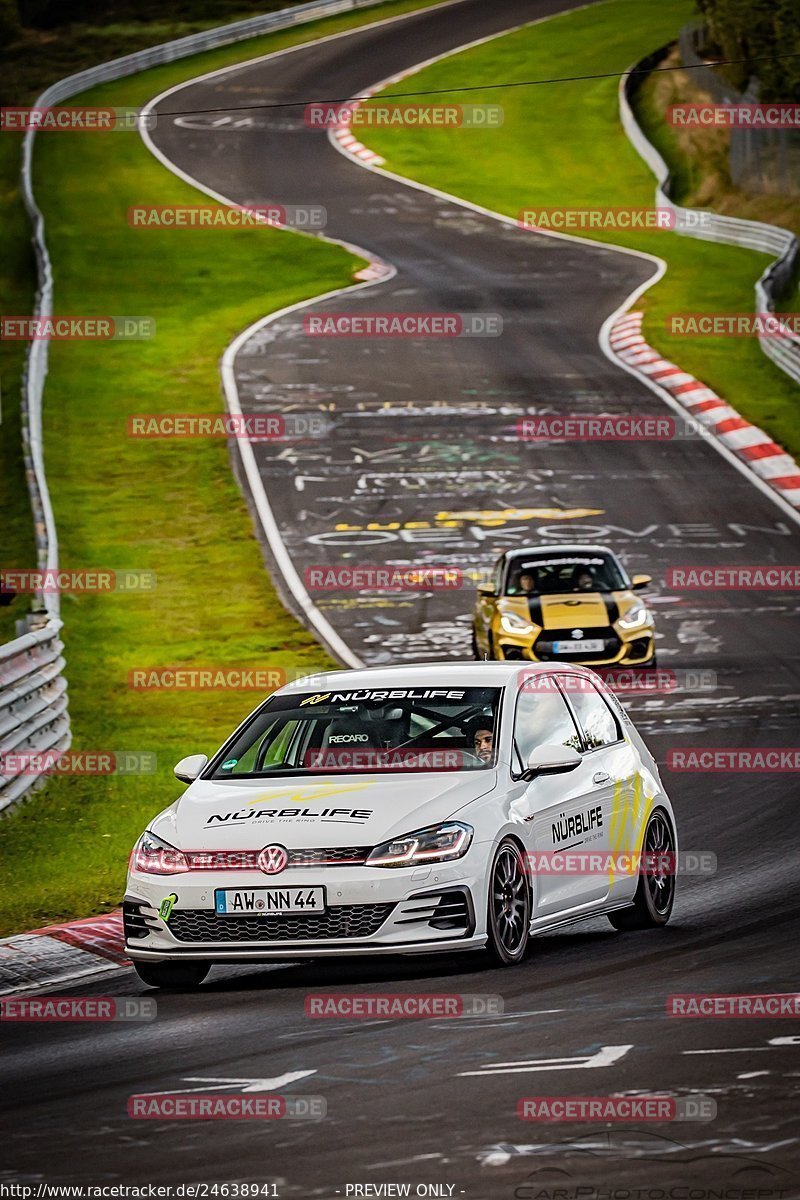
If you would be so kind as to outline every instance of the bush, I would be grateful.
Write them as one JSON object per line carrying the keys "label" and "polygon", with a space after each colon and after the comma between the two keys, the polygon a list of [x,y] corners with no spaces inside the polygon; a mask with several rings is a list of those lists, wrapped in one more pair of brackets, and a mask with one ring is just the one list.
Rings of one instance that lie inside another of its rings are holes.
{"label": "bush", "polygon": [[795,0],[697,0],[698,8],[705,22],[710,49],[724,59],[748,59],[748,63],[728,69],[728,78],[742,91],[753,74],[760,82],[760,100],[792,102],[800,100],[800,57],[793,58],[776,56],[800,55],[800,7]]}

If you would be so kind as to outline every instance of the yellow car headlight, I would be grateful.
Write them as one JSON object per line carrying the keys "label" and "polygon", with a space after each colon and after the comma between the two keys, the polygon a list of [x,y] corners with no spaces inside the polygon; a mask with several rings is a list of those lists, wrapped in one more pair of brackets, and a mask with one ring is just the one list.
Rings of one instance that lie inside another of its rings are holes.
{"label": "yellow car headlight", "polygon": [[526,635],[534,632],[535,626],[515,612],[506,612],[501,614],[500,624],[503,631],[511,634],[522,635]]}
{"label": "yellow car headlight", "polygon": [[621,628],[627,630],[634,630],[651,623],[651,615],[645,605],[636,602],[623,616],[619,618],[618,623]]}

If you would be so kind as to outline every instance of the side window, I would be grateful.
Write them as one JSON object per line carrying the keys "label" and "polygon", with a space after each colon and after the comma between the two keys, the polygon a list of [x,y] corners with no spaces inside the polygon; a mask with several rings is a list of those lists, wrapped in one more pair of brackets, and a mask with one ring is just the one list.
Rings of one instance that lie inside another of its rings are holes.
{"label": "side window", "polygon": [[514,737],[517,750],[524,765],[534,749],[542,745],[564,745],[581,752],[580,736],[562,695],[554,691],[523,691],[519,695],[515,717]]}
{"label": "side window", "polygon": [[[281,718],[277,718],[270,722],[263,734],[253,742],[241,759],[227,759],[232,765],[227,769],[234,775],[246,774],[261,770],[265,764],[271,764],[283,760],[292,735],[296,728],[297,722],[286,722],[276,737],[275,732]],[[262,747],[266,747],[272,737],[276,739],[268,746],[262,761]]]}
{"label": "side window", "polygon": [[567,677],[565,686],[583,731],[587,748],[591,750],[617,742],[622,736],[617,719],[594,685],[585,680],[581,680],[581,688],[571,688]]}
{"label": "side window", "polygon": [[504,559],[501,557],[495,565],[492,578],[492,584],[495,595],[500,595],[501,591],[504,563]]}

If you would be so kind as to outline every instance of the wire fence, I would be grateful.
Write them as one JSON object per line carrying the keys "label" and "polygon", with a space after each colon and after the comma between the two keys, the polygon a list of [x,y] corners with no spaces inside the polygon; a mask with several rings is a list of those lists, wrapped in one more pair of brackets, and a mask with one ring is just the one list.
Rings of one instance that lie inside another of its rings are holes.
{"label": "wire fence", "polygon": [[[755,312],[760,315],[774,313],[781,296],[792,279],[798,256],[798,240],[792,232],[784,228],[755,221],[721,215],[702,209],[703,221],[697,221],[698,210],[677,205],[670,196],[671,180],[669,169],[663,157],[647,138],[636,120],[633,108],[636,93],[653,69],[664,59],[671,47],[663,47],[632,67],[621,79],[619,89],[619,106],[622,125],[630,141],[657,178],[656,206],[671,209],[675,216],[675,230],[683,235],[717,243],[736,245],[771,255],[774,261],[766,268],[755,285]],[[759,333],[759,343],[762,350],[775,364],[795,381],[800,383],[800,338],[783,322],[767,334]]]}
{"label": "wire fence", "polygon": [[[737,185],[750,191],[800,195],[800,130],[791,128],[759,129],[733,127],[729,131],[728,163],[732,181]],[[744,92],[737,90],[706,58],[702,49],[704,30],[701,23],[693,22],[682,27],[678,39],[681,63],[692,69],[692,81],[709,94],[715,103],[733,105],[759,103],[758,81],[752,78]]]}

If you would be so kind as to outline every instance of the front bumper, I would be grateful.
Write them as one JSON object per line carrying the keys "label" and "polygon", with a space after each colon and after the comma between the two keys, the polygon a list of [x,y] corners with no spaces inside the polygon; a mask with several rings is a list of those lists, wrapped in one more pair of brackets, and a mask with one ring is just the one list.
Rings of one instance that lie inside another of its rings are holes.
{"label": "front bumper", "polygon": [[569,640],[571,631],[557,630],[538,630],[533,634],[511,634],[500,628],[499,623],[493,630],[493,637],[497,658],[503,660],[526,661],[537,663],[577,663],[588,667],[628,666],[647,665],[653,659],[655,652],[654,626],[647,626],[631,631],[617,630],[613,625],[603,629],[586,631],[585,637],[602,637],[604,644],[604,652],[582,655],[555,653],[552,646],[555,641]]}
{"label": "front bumper", "polygon": [[[388,869],[360,867],[289,869],[278,878],[251,871],[200,872],[158,877],[131,872],[123,906],[126,954],[137,960],[197,959],[241,962],[366,954],[402,954],[474,949],[486,944],[485,920],[477,916],[486,912],[484,871],[465,869],[466,860],[483,863],[473,844],[463,861],[435,866]],[[325,887],[326,909],[322,914],[218,915],[215,911],[215,891],[220,888],[315,887]],[[178,896],[166,921],[158,913],[164,898]]]}

